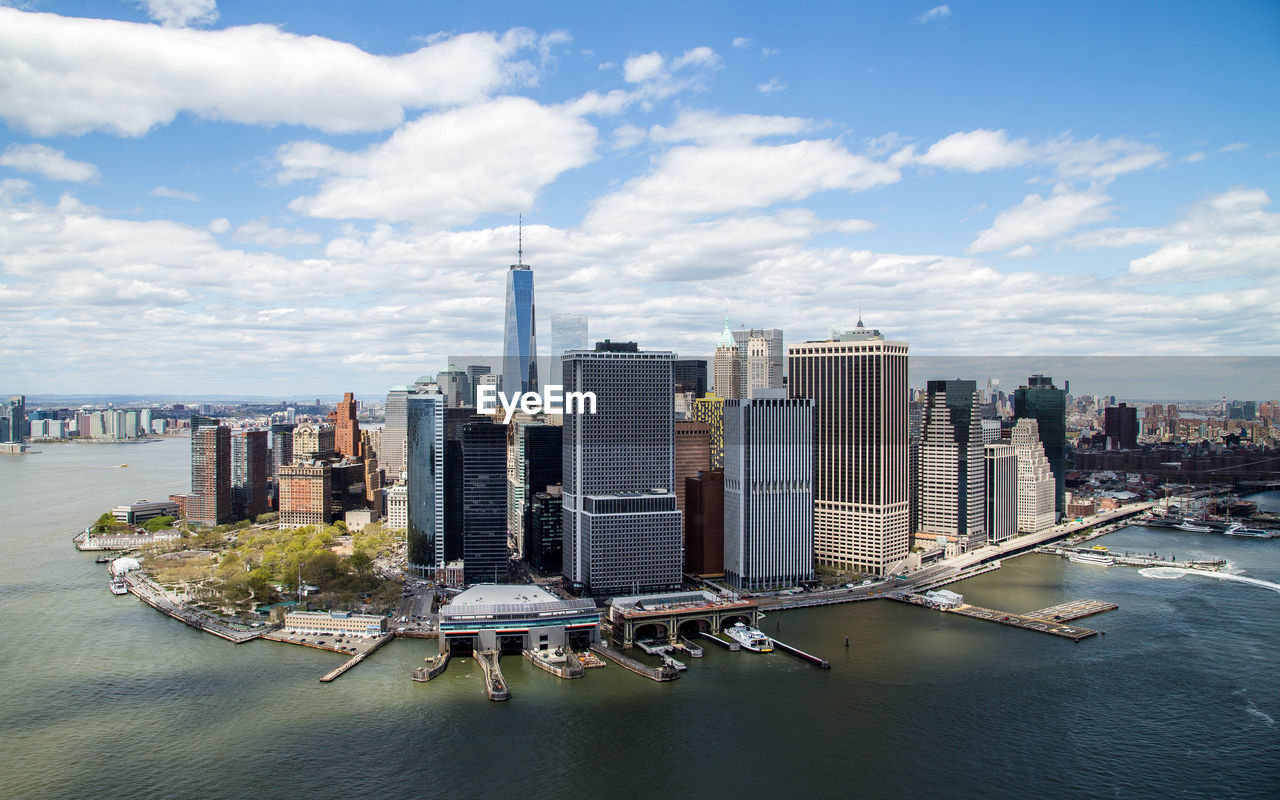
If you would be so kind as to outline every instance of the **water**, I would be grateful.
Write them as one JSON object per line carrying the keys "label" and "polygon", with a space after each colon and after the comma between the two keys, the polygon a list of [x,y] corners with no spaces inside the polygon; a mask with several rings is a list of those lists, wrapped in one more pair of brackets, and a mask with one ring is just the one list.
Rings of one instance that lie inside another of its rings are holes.
{"label": "water", "polygon": [[[408,675],[435,646],[433,642],[397,640],[331,685],[317,681],[341,656],[264,641],[237,646],[173,622],[134,599],[108,594],[103,567],[68,543],[74,532],[113,504],[186,489],[188,443],[176,440],[144,445],[58,445],[33,456],[0,458],[0,794],[7,798],[253,798],[570,796],[899,797],[1273,797],[1280,782],[1280,682],[1280,596],[1264,587],[1200,579],[1158,580],[1131,568],[1087,566],[1040,554],[1009,560],[1001,570],[950,586],[980,605],[1022,612],[1084,597],[1117,602],[1121,609],[1084,622],[1107,635],[1079,643],[884,601],[770,614],[761,623],[764,631],[832,661],[823,672],[782,654],[731,653],[710,646],[679,681],[658,685],[612,666],[571,682],[559,681],[517,658],[502,659],[514,698],[504,705],[486,701],[474,661],[456,662],[431,684],[413,684]],[[1115,550],[1174,552],[1180,559],[1225,556],[1242,575],[1280,582],[1280,542],[1128,527],[1099,541]],[[1269,493],[1262,502],[1280,508],[1280,493]]]}

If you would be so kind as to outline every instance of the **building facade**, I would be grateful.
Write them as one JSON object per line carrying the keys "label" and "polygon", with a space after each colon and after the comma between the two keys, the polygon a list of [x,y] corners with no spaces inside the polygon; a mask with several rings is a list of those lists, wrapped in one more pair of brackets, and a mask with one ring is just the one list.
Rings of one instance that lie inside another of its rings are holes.
{"label": "building facade", "polygon": [[281,467],[278,486],[279,496],[279,527],[283,529],[300,527],[308,525],[325,526],[334,520],[332,507],[333,483],[332,465],[322,462],[288,464]]}
{"label": "building facade", "polygon": [[987,543],[1000,544],[1017,535],[1017,468],[1015,447],[1007,443],[984,444],[985,487],[985,523]]}
{"label": "building facade", "polygon": [[693,420],[707,425],[709,429],[710,453],[710,469],[722,469],[724,461],[724,398],[714,394],[710,394],[694,401]]}
{"label": "building facade", "polygon": [[1054,504],[1054,491],[1055,481],[1049,461],[1046,456],[1036,420],[1025,418],[1017,421],[1012,431],[1011,441],[1015,451],[1017,483],[1016,493],[1017,513],[1017,527],[1019,532],[1032,533],[1051,527],[1056,519]]}
{"label": "building facade", "polygon": [[980,402],[975,380],[940,380],[928,382],[922,414],[916,485],[917,497],[918,531],[956,536],[964,552],[986,544],[984,487],[985,477]]}
{"label": "building facade", "polygon": [[268,439],[268,430],[237,430],[231,434],[231,484],[232,516],[237,519],[253,519],[267,511],[270,470]]}
{"label": "building facade", "polygon": [[357,459],[363,456],[361,435],[358,419],[357,404],[352,393],[347,392],[338,404],[334,414],[334,449],[339,457]]}
{"label": "building facade", "polygon": [[1052,378],[1041,375],[1033,375],[1028,380],[1028,384],[1015,390],[1014,419],[1031,419],[1037,421],[1040,440],[1055,481],[1055,511],[1061,513],[1065,510],[1066,436],[1066,390],[1053,387]]}
{"label": "building facade", "polygon": [[704,577],[719,577],[724,575],[724,470],[708,470],[686,480],[685,557],[685,570]]}
{"label": "building facade", "polygon": [[423,577],[433,577],[445,568],[444,530],[444,395],[423,393],[406,395],[406,462],[408,567],[410,572]]}
{"label": "building facade", "polygon": [[785,353],[782,329],[750,329],[734,331],[733,335],[743,356],[740,386],[740,398],[750,398],[753,390],[783,388]]}
{"label": "building facade", "polygon": [[714,392],[724,399],[735,399],[743,396],[743,353],[730,328],[728,318],[726,317],[723,330],[715,351],[713,362]]}
{"label": "building facade", "polygon": [[502,381],[502,391],[508,395],[538,390],[536,332],[533,273],[531,267],[520,263],[510,266],[507,276]]}
{"label": "building facade", "polygon": [[185,509],[187,518],[191,523],[207,525],[219,525],[231,521],[230,429],[224,426],[206,424],[193,430],[191,436],[191,490]]}
{"label": "building facade", "polygon": [[563,313],[553,315],[551,319],[551,370],[550,383],[554,385],[562,385],[562,372],[561,355],[572,350],[586,350],[590,348],[587,315]]}

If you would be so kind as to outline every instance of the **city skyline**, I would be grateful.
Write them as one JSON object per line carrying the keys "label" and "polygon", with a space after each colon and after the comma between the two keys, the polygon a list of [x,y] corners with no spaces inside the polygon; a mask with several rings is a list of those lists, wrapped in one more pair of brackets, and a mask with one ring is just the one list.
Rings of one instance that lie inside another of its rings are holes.
{"label": "city skyline", "polygon": [[[30,81],[0,88],[0,327],[6,392],[225,391],[269,395],[307,384],[346,386],[367,395],[447,365],[447,352],[500,350],[502,281],[517,247],[517,214],[525,213],[524,250],[538,269],[542,315],[586,313],[596,335],[684,353],[710,354],[724,314],[738,327],[780,327],[796,343],[862,315],[921,354],[1058,354],[1275,355],[1277,144],[1271,122],[1280,13],[1261,2],[1218,9],[1140,5],[1003,10],[955,5],[816,6],[801,20],[766,5],[656,8],[639,17],[621,8],[490,6],[477,10],[388,5],[377,19],[314,3],[225,8],[204,3],[42,3],[39,13],[0,7],[0,53],[30,72]],[[133,57],[160,68],[130,70]],[[286,59],[293,82],[275,77]]]}

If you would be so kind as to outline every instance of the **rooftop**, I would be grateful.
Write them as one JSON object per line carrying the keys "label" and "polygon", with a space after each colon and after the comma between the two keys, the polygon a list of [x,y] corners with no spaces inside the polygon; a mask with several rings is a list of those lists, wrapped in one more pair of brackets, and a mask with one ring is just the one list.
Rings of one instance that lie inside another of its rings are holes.
{"label": "rooftop", "polygon": [[466,590],[453,598],[450,605],[456,607],[464,605],[500,605],[546,603],[556,602],[560,599],[537,586],[498,584],[478,584]]}

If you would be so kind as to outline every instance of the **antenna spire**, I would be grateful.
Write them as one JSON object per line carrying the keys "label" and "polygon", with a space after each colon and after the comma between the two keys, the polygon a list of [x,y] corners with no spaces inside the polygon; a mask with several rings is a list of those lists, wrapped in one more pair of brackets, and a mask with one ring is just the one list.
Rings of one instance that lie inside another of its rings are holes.
{"label": "antenna spire", "polygon": [[523,267],[522,246],[522,214],[518,214],[518,265]]}

